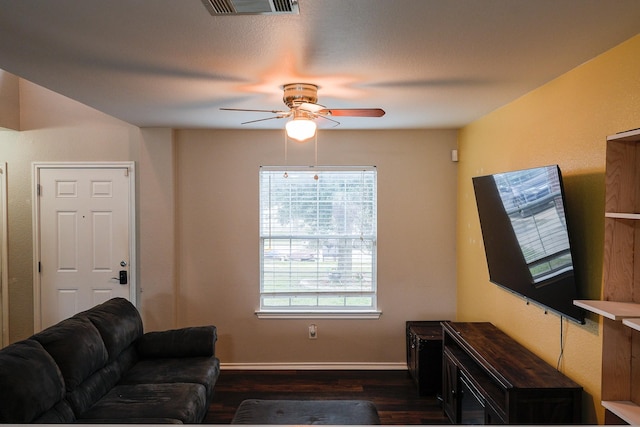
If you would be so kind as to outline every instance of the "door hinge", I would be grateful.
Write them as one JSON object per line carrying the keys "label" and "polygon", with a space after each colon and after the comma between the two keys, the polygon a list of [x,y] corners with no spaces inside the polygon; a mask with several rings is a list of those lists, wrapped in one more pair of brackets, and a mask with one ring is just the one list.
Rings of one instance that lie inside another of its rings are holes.
{"label": "door hinge", "polygon": [[124,172],[124,176],[127,177],[129,176],[129,168],[125,168]]}
{"label": "door hinge", "polygon": [[37,190],[37,196],[41,196],[42,190],[41,191],[41,186],[40,184],[36,184]]}
{"label": "door hinge", "polygon": [[41,273],[41,262],[38,262],[38,273]]}

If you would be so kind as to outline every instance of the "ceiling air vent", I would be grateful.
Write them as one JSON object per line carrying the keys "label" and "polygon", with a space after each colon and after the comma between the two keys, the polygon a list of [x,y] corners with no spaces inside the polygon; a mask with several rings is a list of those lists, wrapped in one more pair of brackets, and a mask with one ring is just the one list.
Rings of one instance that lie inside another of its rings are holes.
{"label": "ceiling air vent", "polygon": [[217,16],[224,15],[248,15],[271,14],[299,14],[298,4],[298,0],[201,0],[211,15]]}

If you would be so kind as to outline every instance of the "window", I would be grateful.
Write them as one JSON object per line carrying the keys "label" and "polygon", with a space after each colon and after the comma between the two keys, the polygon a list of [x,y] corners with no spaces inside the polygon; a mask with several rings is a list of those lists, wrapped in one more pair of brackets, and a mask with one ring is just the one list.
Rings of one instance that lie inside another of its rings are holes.
{"label": "window", "polygon": [[260,232],[261,258],[260,313],[373,313],[377,311],[376,286],[377,176],[375,167],[339,168],[310,167],[294,169],[288,168],[262,167],[260,171]]}

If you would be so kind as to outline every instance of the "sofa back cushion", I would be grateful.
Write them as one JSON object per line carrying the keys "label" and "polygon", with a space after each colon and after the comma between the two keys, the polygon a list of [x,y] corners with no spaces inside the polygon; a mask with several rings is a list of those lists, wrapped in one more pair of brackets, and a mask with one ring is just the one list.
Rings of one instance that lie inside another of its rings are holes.
{"label": "sofa back cushion", "polygon": [[72,317],[46,329],[32,337],[42,345],[55,361],[60,369],[66,385],[67,392],[72,392],[87,378],[93,373],[104,366],[107,360],[107,351],[100,334],[94,325],[87,319],[79,317]]}
{"label": "sofa back cushion", "polygon": [[143,327],[142,320],[135,306],[129,301],[123,298],[114,298],[106,302],[78,315],[83,316],[89,319],[99,331],[108,353],[108,358],[110,362],[115,360],[120,354],[123,351],[136,342],[143,334]]}
{"label": "sofa back cushion", "polygon": [[195,357],[210,357],[215,355],[215,347],[217,339],[217,328],[212,325],[206,326],[198,326],[188,327],[172,330],[149,332],[143,335],[136,345],[139,353],[142,358],[172,358]]}
{"label": "sofa back cushion", "polygon": [[[32,422],[61,402],[65,394],[65,387],[61,372],[51,356],[39,342],[29,339],[8,346],[0,351],[0,423],[28,423]],[[72,422],[74,419],[65,419],[64,422]]]}
{"label": "sofa back cushion", "polygon": [[79,417],[113,388],[121,379],[124,373],[131,369],[137,359],[137,353],[133,345],[128,350],[123,351],[115,361],[107,363],[107,365],[94,373],[73,391],[67,394],[66,398],[69,402],[75,413]]}

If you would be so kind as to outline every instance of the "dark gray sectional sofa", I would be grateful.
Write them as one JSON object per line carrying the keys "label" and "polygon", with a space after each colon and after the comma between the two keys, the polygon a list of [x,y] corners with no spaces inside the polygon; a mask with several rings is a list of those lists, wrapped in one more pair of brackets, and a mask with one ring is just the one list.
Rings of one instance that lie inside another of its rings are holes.
{"label": "dark gray sectional sofa", "polygon": [[219,361],[215,356],[216,326],[191,327],[167,331],[143,333],[143,323],[137,310],[127,299],[115,298],[63,321],[28,338],[0,350],[0,423],[201,423],[213,398],[213,390],[220,371]]}

